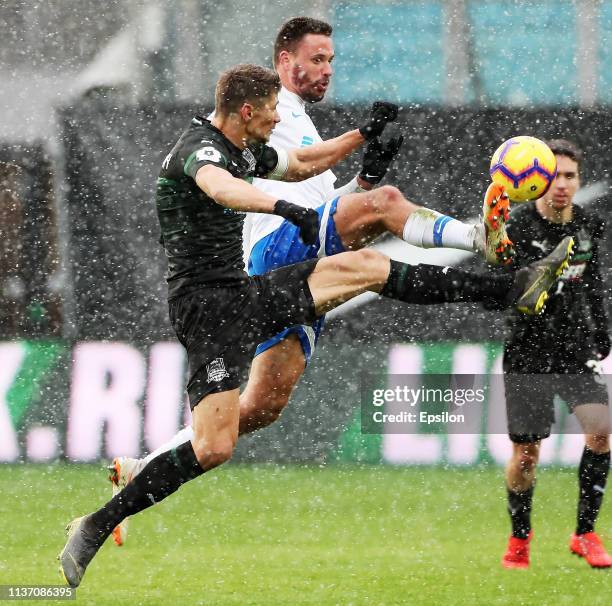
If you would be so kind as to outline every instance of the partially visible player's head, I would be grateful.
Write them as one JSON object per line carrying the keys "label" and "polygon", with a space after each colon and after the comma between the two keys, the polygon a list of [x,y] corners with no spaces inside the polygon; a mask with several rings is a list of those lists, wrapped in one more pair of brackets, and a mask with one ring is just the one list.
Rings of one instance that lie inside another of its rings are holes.
{"label": "partially visible player's head", "polygon": [[543,198],[544,201],[548,206],[557,211],[561,211],[571,205],[574,197],[580,186],[580,166],[582,159],[582,151],[573,143],[564,139],[554,139],[546,142],[555,155],[557,160],[557,175],[550,188]]}
{"label": "partially visible player's head", "polygon": [[578,168],[579,170],[583,157],[583,153],[574,142],[564,139],[553,139],[546,142],[556,156],[564,156],[576,162]]}
{"label": "partially visible player's head", "polygon": [[283,86],[300,97],[305,101],[313,103],[323,99],[328,88],[332,72],[331,63],[334,57],[334,52],[331,36],[333,30],[331,25],[323,21],[307,17],[296,17],[285,23],[281,28],[276,38],[274,46],[274,65],[280,76]]}
{"label": "partially visible player's head", "polygon": [[233,114],[239,116],[246,133],[246,138],[249,143],[262,142],[268,141],[273,128],[280,120],[276,107],[278,100],[278,92],[281,86],[278,74],[270,69],[250,64],[240,64],[229,69],[222,73],[217,83],[215,94],[215,114],[221,118],[226,118]]}

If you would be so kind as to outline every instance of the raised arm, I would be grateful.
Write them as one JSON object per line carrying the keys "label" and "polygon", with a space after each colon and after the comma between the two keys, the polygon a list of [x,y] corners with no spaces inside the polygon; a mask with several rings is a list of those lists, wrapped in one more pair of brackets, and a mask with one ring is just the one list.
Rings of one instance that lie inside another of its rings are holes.
{"label": "raised arm", "polygon": [[387,123],[397,119],[398,107],[390,103],[377,101],[373,104],[369,121],[363,127],[345,133],[337,137],[312,146],[292,150],[288,152],[288,166],[282,180],[287,181],[301,181],[321,173],[337,164],[366,141],[370,141],[381,135]]}
{"label": "raised arm", "polygon": [[298,148],[288,151],[288,167],[283,180],[288,181],[301,181],[321,173],[329,169],[345,158],[366,141],[359,130],[355,129],[332,139],[304,148]]}

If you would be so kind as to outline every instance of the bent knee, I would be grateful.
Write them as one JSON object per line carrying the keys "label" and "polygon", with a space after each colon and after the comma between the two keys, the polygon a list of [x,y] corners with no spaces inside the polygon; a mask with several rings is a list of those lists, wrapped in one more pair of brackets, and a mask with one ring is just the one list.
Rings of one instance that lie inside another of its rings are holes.
{"label": "bent knee", "polygon": [[606,430],[600,432],[592,434],[587,435],[586,440],[586,446],[592,451],[598,454],[604,454],[610,450],[610,445],[609,434]]}
{"label": "bent knee", "polygon": [[225,438],[221,438],[210,441],[198,440],[192,442],[193,449],[199,464],[204,469],[209,469],[227,462],[232,456],[235,445],[235,440]]}
{"label": "bent knee", "polygon": [[356,281],[377,282],[381,279],[385,280],[389,270],[389,259],[381,253],[371,248],[364,248],[359,250],[343,253],[334,257],[334,262],[337,263],[336,268],[343,273],[352,276]]}
{"label": "bent knee", "polygon": [[387,257],[378,251],[371,248],[364,248],[359,250],[346,253],[349,257],[346,258],[348,268],[358,271],[373,266],[384,263],[387,259]]}
{"label": "bent knee", "polygon": [[523,471],[532,471],[536,467],[538,460],[537,455],[522,454],[518,460],[520,467]]}
{"label": "bent knee", "polygon": [[404,199],[403,195],[397,187],[389,185],[385,185],[378,188],[373,191],[374,194],[371,198],[373,209],[377,214],[385,214],[389,208],[394,206]]}
{"label": "bent knee", "polygon": [[408,206],[410,212],[412,212],[420,207],[420,206],[407,199],[397,187],[390,185],[385,185],[373,191],[375,191],[374,201],[376,210],[380,212],[386,212],[391,208],[396,208],[399,203],[401,203]]}
{"label": "bent knee", "polygon": [[370,265],[382,262],[387,259],[383,254],[371,248],[363,248],[351,254],[357,255],[357,263],[360,264]]}
{"label": "bent knee", "polygon": [[534,469],[538,462],[539,456],[539,445],[531,444],[522,444],[518,445],[515,445],[513,456],[515,463],[518,464],[523,471],[530,471]]}
{"label": "bent knee", "polygon": [[390,185],[384,185],[374,190],[378,193],[379,197],[383,198],[387,200],[397,200],[404,197],[400,191],[397,187]]}

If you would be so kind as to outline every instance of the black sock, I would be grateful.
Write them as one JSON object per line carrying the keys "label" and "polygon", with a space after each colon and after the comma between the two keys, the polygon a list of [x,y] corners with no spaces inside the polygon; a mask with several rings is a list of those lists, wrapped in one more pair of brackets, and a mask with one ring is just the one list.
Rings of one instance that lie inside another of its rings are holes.
{"label": "black sock", "polygon": [[534,490],[534,486],[522,492],[516,492],[507,488],[508,502],[508,511],[511,517],[512,529],[512,536],[523,539],[527,538],[531,529],[531,513],[532,501]]}
{"label": "black sock", "polygon": [[468,301],[480,302],[486,299],[506,300],[513,289],[514,279],[511,275],[477,274],[454,268],[422,264],[418,265],[411,265],[391,260],[391,270],[387,281],[380,294],[386,297],[397,299],[409,303],[423,304]]}
{"label": "black sock", "polygon": [[604,453],[595,453],[585,446],[579,468],[579,496],[576,534],[582,534],[593,531],[602,502],[606,485],[610,464],[610,452]]}
{"label": "black sock", "polygon": [[149,462],[143,469],[120,493],[115,496],[99,510],[92,515],[91,521],[101,532],[107,536],[111,533],[114,527],[125,518],[141,511],[162,500],[179,489],[181,485],[202,474],[203,470],[198,463],[191,442],[189,441],[172,450],[162,453]]}

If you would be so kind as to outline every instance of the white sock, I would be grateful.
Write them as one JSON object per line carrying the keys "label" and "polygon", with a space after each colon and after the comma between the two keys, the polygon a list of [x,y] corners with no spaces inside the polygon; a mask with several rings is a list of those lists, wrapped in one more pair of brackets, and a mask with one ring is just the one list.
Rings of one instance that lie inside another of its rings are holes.
{"label": "white sock", "polygon": [[468,224],[427,208],[420,208],[411,213],[407,220],[403,230],[403,240],[413,245],[425,248],[439,247],[452,248],[470,251],[474,251],[478,249],[477,225]]}
{"label": "white sock", "polygon": [[160,454],[178,446],[192,439],[194,434],[193,431],[192,426],[187,426],[178,432],[168,441],[163,444],[158,448],[143,459],[143,467]]}

